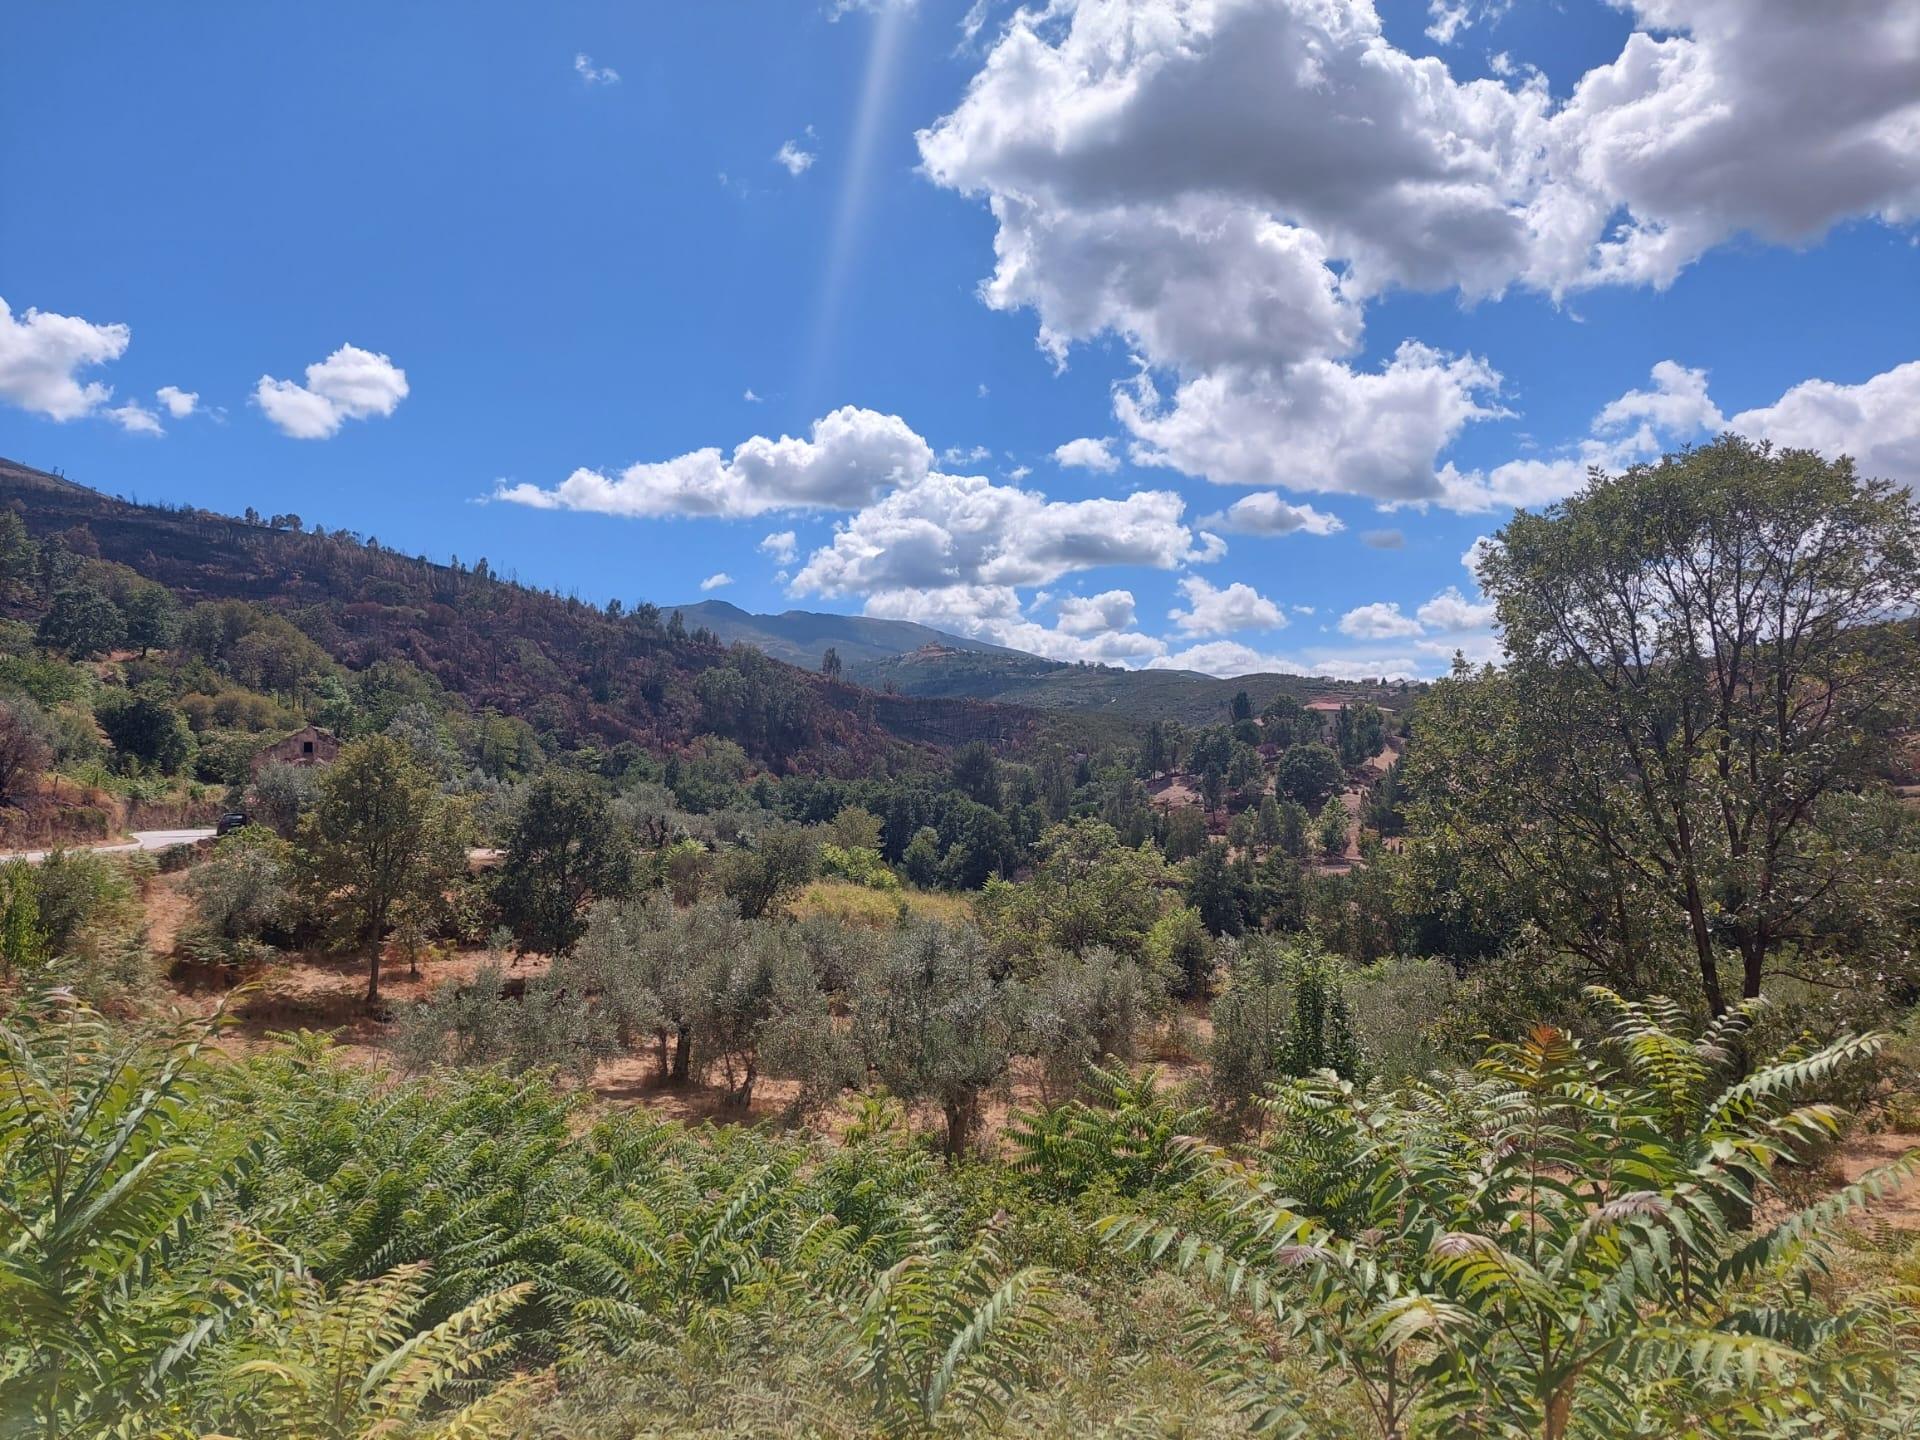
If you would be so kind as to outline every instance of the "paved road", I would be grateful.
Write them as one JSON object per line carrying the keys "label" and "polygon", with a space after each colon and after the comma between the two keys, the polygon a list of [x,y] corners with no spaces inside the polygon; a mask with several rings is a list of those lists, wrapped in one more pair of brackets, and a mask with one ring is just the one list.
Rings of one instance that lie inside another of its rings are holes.
{"label": "paved road", "polygon": [[[102,854],[125,853],[140,851],[160,851],[192,843],[215,834],[212,828],[179,829],[134,831],[130,841],[115,844],[66,848],[84,848]],[[40,850],[0,852],[0,861],[23,859],[31,863],[41,863],[52,851]]]}

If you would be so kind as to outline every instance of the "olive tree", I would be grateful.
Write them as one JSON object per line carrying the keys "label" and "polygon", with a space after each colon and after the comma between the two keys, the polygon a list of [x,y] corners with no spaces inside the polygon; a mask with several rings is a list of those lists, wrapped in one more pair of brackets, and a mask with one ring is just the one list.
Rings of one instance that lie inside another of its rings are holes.
{"label": "olive tree", "polygon": [[986,940],[972,928],[922,924],[901,929],[886,953],[856,981],[854,1028],[863,1057],[882,1083],[905,1101],[929,1100],[943,1111],[946,1153],[956,1157],[966,1150],[978,1128],[981,1096],[1007,1076],[1018,1024],[1017,1001],[1010,987],[994,977]]}

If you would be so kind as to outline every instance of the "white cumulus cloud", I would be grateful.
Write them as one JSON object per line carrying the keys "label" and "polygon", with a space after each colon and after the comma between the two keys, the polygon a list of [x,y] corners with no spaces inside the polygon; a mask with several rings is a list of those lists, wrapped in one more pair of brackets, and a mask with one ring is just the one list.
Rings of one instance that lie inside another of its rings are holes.
{"label": "white cumulus cloud", "polygon": [[1495,608],[1491,603],[1468,600],[1457,586],[1449,586],[1421,605],[1416,612],[1419,622],[1430,630],[1444,632],[1460,632],[1483,629],[1491,625],[1495,617]]}
{"label": "white cumulus cloud", "polygon": [[1112,452],[1110,440],[1104,438],[1082,437],[1061,444],[1052,452],[1055,462],[1063,467],[1083,468],[1101,472],[1111,472],[1118,468],[1119,460]]}
{"label": "white cumulus cloud", "polygon": [[1242,630],[1269,630],[1283,628],[1288,622],[1280,607],[1244,582],[1232,582],[1223,588],[1216,587],[1202,577],[1190,576],[1178,581],[1178,588],[1187,601],[1188,608],[1170,610],[1169,617],[1184,633],[1204,635],[1217,635]]}
{"label": "white cumulus cloud", "polygon": [[1424,627],[1419,620],[1401,612],[1398,602],[1376,602],[1350,609],[1341,617],[1338,627],[1341,633],[1360,639],[1372,640],[1418,636],[1424,633]]}
{"label": "white cumulus cloud", "polygon": [[187,391],[173,385],[165,385],[156,390],[156,397],[174,419],[185,419],[196,411],[200,398],[197,392]]}
{"label": "white cumulus cloud", "polygon": [[1552,455],[1512,460],[1483,473],[1447,471],[1445,505],[1466,512],[1547,504],[1572,494],[1585,485],[1590,468],[1618,471],[1636,463],[1655,460],[1679,444],[1703,440],[1725,429],[1781,447],[1811,449],[1830,459],[1851,455],[1862,474],[1912,485],[1920,482],[1920,361],[1907,362],[1853,385],[1814,379],[1794,385],[1777,400],[1727,417],[1709,395],[1707,371],[1664,360],[1652,367],[1650,388],[1630,390],[1600,408],[1587,435]]}
{"label": "white cumulus cloud", "polygon": [[1136,620],[1136,602],[1132,593],[1124,589],[1113,589],[1090,596],[1065,596],[1056,605],[1056,628],[1069,635],[1081,637],[1130,628]]}
{"label": "white cumulus cloud", "polygon": [[1830,458],[1850,454],[1861,474],[1920,486],[1920,361],[1913,361],[1881,373],[1853,386],[1816,379],[1797,383],[1772,404],[1740,412],[1727,423],[1730,429],[1752,438],[1770,440],[1779,446],[1814,450]]}
{"label": "white cumulus cloud", "polygon": [[0,399],[31,412],[60,422],[84,417],[103,407],[112,395],[111,387],[96,381],[78,379],[78,371],[119,359],[127,350],[132,334],[126,324],[95,324],[82,318],[29,308],[16,318],[4,299],[0,299]]}
{"label": "white cumulus cloud", "polygon": [[497,486],[494,498],[539,508],[576,510],[628,517],[679,515],[750,517],[777,510],[848,509],[867,504],[892,486],[914,484],[929,474],[933,458],[929,445],[900,418],[847,405],[815,421],[808,438],[754,436],[736,446],[730,457],[710,446],[663,461],[637,463],[614,475],[581,467],[552,489],[525,483]]}
{"label": "white cumulus cloud", "polygon": [[1262,491],[1247,495],[1217,514],[1204,517],[1199,523],[1210,528],[1245,534],[1274,536],[1300,532],[1321,537],[1344,530],[1344,524],[1337,516],[1317,510],[1313,506],[1288,502],[1275,491]]}
{"label": "white cumulus cloud", "polygon": [[767,534],[758,545],[759,550],[768,555],[778,564],[783,566],[791,564],[797,556],[798,546],[797,536],[794,531],[788,530]]}
{"label": "white cumulus cloud", "polygon": [[[1387,290],[1452,291],[1476,300],[1522,286],[1555,297],[1598,284],[1664,285],[1701,254],[1742,234],[1798,245],[1853,216],[1909,226],[1920,213],[1920,32],[1910,0],[1615,0],[1635,27],[1616,58],[1595,66],[1558,100],[1539,71],[1504,60],[1491,78],[1459,81],[1439,57],[1410,55],[1389,41],[1371,0],[1055,0],[1018,10],[998,32],[959,104],[918,136],[924,170],[939,184],[984,201],[996,225],[993,266],[980,291],[990,307],[1033,311],[1041,347],[1061,365],[1075,344],[1116,335],[1146,367],[1141,381],[1116,391],[1116,415],[1136,440],[1134,458],[1219,482],[1359,494],[1382,502],[1494,504],[1554,491],[1579,467],[1567,461],[1462,478],[1442,458],[1467,424],[1501,414],[1498,375],[1486,360],[1408,341],[1384,371],[1356,368],[1369,301]],[[1506,9],[1505,0],[1429,0],[1430,34],[1445,43]]]}
{"label": "white cumulus cloud", "polygon": [[1163,569],[1218,559],[1225,547],[1216,536],[1194,530],[1184,522],[1184,500],[1171,491],[1141,491],[1122,497],[1052,502],[1040,493],[983,479],[932,472],[899,486],[843,523],[829,545],[815,551],[793,582],[796,592],[835,595],[909,587],[935,588],[960,584],[1031,586],[1102,566],[1137,565]]}
{"label": "white cumulus cloud", "polygon": [[734,583],[732,576],[723,571],[712,574],[699,581],[699,589],[704,592],[711,591]]}
{"label": "white cumulus cloud", "polygon": [[161,435],[164,431],[156,412],[136,401],[129,401],[121,405],[105,409],[103,413],[127,432],[136,434]]}
{"label": "white cumulus cloud", "polygon": [[306,385],[262,375],[256,385],[253,398],[271,422],[285,434],[298,439],[323,439],[335,435],[346,421],[390,416],[410,392],[406,374],[386,356],[346,343],[322,361],[306,366]]}

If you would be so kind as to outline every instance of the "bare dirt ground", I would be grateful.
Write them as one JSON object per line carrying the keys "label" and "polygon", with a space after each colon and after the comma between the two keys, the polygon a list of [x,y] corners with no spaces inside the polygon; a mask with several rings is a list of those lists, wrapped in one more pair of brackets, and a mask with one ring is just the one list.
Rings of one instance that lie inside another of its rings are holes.
{"label": "bare dirt ground", "polygon": [[[1870,1170],[1898,1159],[1920,1144],[1920,1134],[1897,1132],[1866,1134],[1856,1132],[1848,1137],[1834,1157],[1834,1165],[1844,1183],[1852,1183]],[[1871,1203],[1864,1212],[1870,1223],[1879,1223],[1898,1230],[1920,1232],[1920,1178],[1913,1178],[1896,1190]]]}

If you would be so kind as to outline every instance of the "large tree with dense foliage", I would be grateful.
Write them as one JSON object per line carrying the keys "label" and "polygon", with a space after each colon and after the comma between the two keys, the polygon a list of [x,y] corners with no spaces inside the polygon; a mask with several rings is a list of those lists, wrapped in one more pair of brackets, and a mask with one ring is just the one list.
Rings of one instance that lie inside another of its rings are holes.
{"label": "large tree with dense foliage", "polygon": [[316,909],[332,917],[341,942],[363,946],[368,958],[367,1005],[379,1004],[381,942],[397,909],[406,902],[427,899],[444,889],[466,860],[452,811],[403,745],[390,737],[375,734],[346,745],[319,784],[316,803],[301,825],[297,857],[301,878]]}
{"label": "large tree with dense foliage", "polygon": [[1541,513],[1516,516],[1480,564],[1481,584],[1496,603],[1509,659],[1504,672],[1458,672],[1423,704],[1409,762],[1410,816],[1430,859],[1511,902],[1618,986],[1643,989],[1682,955],[1714,1014],[1728,1009],[1725,962],[1737,994],[1753,997],[1783,949],[1817,957],[1823,901],[1860,858],[1819,822],[1824,802],[1883,773],[1890,727],[1910,721],[1920,700],[1920,661],[1911,614],[1920,574],[1920,512],[1911,493],[1805,451],[1776,451],[1732,437],[1616,476],[1596,475],[1584,492]]}
{"label": "large tree with dense foliage", "polygon": [[1299,804],[1317,810],[1327,797],[1339,789],[1343,778],[1343,771],[1339,755],[1328,746],[1315,742],[1294,744],[1280,758],[1276,774],[1276,787],[1279,793]]}
{"label": "large tree with dense foliage", "polygon": [[78,659],[98,657],[120,645],[125,637],[125,624],[120,610],[107,595],[90,586],[73,586],[58,590],[36,630],[35,643]]}
{"label": "large tree with dense foliage", "polygon": [[504,844],[505,858],[493,885],[494,901],[522,947],[552,955],[570,948],[586,928],[585,907],[595,899],[623,897],[634,884],[634,855],[630,836],[617,822],[604,792],[591,779],[577,774],[549,773],[529,786],[508,823]]}
{"label": "large tree with dense foliage", "polygon": [[1137,958],[1143,951],[1147,935],[1167,904],[1176,880],[1159,854],[1149,846],[1125,847],[1112,827],[1095,819],[1051,826],[1035,846],[1036,864],[1031,879],[1019,883],[990,879],[979,901],[983,926],[1001,954],[1029,959],[1052,947],[1079,955],[1099,945]]}

